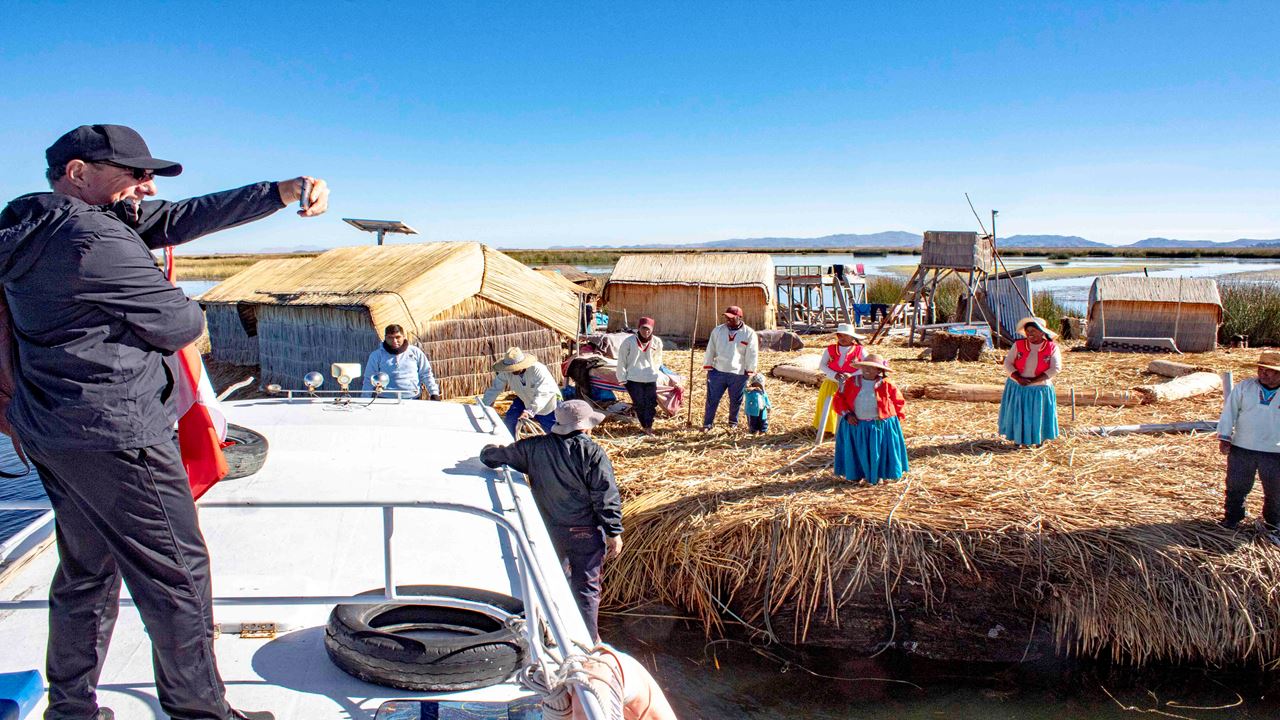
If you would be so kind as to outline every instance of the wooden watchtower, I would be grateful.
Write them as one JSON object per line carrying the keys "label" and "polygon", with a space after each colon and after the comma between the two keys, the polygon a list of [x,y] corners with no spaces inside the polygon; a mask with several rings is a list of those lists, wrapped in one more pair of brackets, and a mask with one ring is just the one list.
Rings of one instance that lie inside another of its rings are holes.
{"label": "wooden watchtower", "polygon": [[913,310],[910,315],[911,330],[910,341],[914,340],[920,318],[915,310],[922,301],[928,309],[928,319],[935,317],[934,299],[938,285],[949,276],[953,274],[964,281],[967,322],[972,322],[973,309],[977,307],[985,314],[982,303],[975,302],[978,288],[996,269],[994,238],[990,235],[961,231],[925,231],[923,238],[922,251],[919,265],[888,315],[883,318],[872,334],[869,342],[874,344],[887,335],[887,330],[909,306]]}

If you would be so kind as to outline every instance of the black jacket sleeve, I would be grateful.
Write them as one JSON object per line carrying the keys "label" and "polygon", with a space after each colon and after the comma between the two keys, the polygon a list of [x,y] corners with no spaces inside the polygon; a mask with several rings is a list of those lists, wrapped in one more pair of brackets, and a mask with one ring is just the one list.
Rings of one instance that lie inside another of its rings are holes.
{"label": "black jacket sleeve", "polygon": [[261,182],[252,185],[175,202],[152,200],[142,202],[136,229],[148,247],[153,250],[185,243],[207,234],[263,218],[284,207],[279,197],[277,182]]}
{"label": "black jacket sleeve", "polygon": [[527,443],[523,441],[518,441],[510,445],[485,447],[482,451],[480,458],[485,465],[491,468],[496,468],[505,464],[522,473],[527,473],[528,465],[526,449]]}
{"label": "black jacket sleeve", "polygon": [[591,442],[589,457],[589,461],[586,465],[585,481],[591,498],[592,508],[597,522],[604,530],[606,535],[611,537],[619,535],[623,532],[620,495],[610,460],[604,450]]}
{"label": "black jacket sleeve", "polygon": [[188,298],[183,291],[167,281],[148,250],[123,227],[106,225],[81,245],[79,272],[72,289],[75,299],[96,306],[111,316],[119,318],[145,343],[160,351],[174,352],[196,340],[203,333],[204,319],[199,305]]}

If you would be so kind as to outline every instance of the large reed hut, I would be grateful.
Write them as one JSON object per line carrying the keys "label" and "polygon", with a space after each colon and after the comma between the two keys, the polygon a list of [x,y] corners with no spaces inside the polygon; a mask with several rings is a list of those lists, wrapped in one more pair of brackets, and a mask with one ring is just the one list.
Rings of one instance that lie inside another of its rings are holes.
{"label": "large reed hut", "polygon": [[609,313],[610,331],[621,329],[624,321],[633,325],[640,316],[655,317],[658,334],[687,340],[697,330],[698,340],[704,340],[712,328],[723,322],[722,312],[726,306],[737,305],[743,309],[746,323],[754,329],[776,329],[774,268],[770,255],[760,253],[626,254],[619,259],[603,292],[602,305]]}
{"label": "large reed hut", "polygon": [[239,365],[257,365],[259,361],[259,347],[254,307],[271,298],[260,293],[259,288],[268,286],[282,278],[288,278],[301,267],[311,261],[310,257],[261,260],[200,295],[199,300],[205,311],[207,328],[211,345],[211,354],[214,360]]}
{"label": "large reed hut", "polygon": [[518,346],[542,360],[558,377],[565,339],[575,337],[579,304],[577,294],[505,255],[474,242],[343,247],[327,252],[288,273],[261,279],[250,307],[240,309],[239,316],[256,325],[262,382],[295,386],[308,370],[326,371],[331,362],[363,362],[380,341],[384,326],[398,323],[428,356],[445,398],[481,393],[492,380],[491,365],[511,346]]}
{"label": "large reed hut", "polygon": [[1162,278],[1115,276],[1100,276],[1094,282],[1089,292],[1087,344],[1091,349],[1164,349],[1185,352],[1204,352],[1213,350],[1216,346],[1218,328],[1222,320],[1223,310],[1216,281],[1209,278]]}

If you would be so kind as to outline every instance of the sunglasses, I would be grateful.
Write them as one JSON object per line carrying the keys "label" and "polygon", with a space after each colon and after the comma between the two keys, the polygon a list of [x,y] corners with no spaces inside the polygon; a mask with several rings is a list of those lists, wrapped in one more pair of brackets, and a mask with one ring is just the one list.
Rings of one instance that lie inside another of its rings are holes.
{"label": "sunglasses", "polygon": [[135,180],[142,182],[154,180],[155,176],[154,171],[146,169],[136,168],[130,167],[107,161],[97,161],[97,164],[105,165],[125,170],[130,173]]}

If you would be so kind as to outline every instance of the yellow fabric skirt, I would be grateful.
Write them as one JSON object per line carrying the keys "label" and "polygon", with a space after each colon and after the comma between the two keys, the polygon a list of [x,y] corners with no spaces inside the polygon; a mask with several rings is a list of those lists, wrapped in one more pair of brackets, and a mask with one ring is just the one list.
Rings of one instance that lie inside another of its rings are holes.
{"label": "yellow fabric skirt", "polygon": [[[838,389],[838,384],[830,379],[824,379],[819,390],[812,426],[816,431],[822,421],[821,415],[825,404],[829,398],[833,398]],[[828,413],[825,432],[835,434],[839,418],[833,407]]]}

